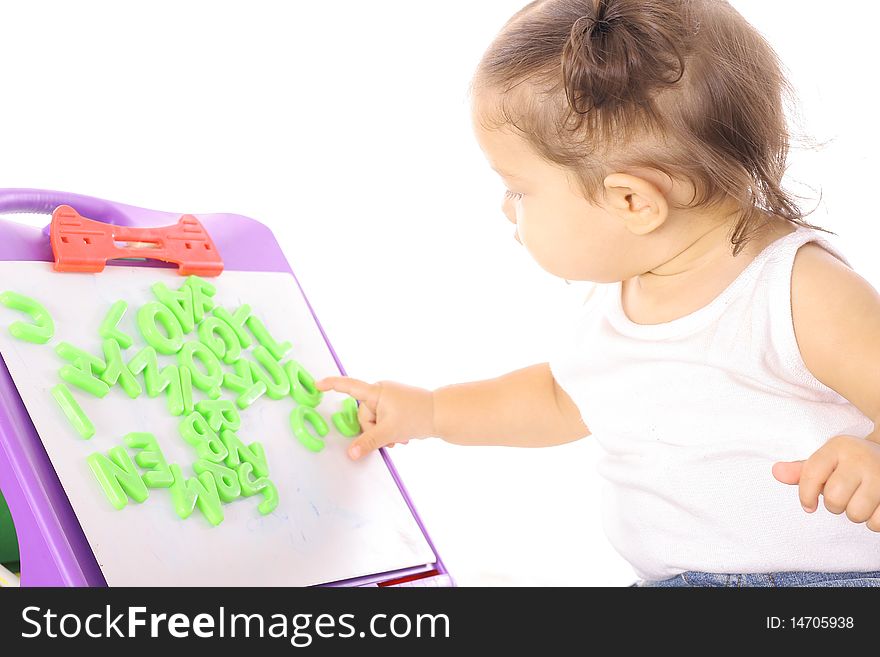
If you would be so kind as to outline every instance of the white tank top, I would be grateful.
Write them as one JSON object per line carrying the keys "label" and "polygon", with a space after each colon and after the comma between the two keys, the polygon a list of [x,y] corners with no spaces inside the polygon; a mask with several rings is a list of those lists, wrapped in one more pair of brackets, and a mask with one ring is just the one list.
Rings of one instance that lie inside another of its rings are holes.
{"label": "white tank top", "polygon": [[648,325],[631,322],[621,307],[621,283],[597,284],[554,349],[549,366],[558,383],[573,399],[601,450],[597,468],[602,480],[603,526],[608,539],[642,579],[665,579],[689,570],[724,573],[799,571],[880,571],[880,534],[827,510],[820,496],[817,510],[809,514],[801,509],[797,486],[780,483],[770,473],[774,462],[806,459],[828,439],[840,433],[864,438],[874,430],[874,423],[843,397],[816,379],[804,364],[794,335],[789,286],[795,254],[800,246],[814,240],[850,267],[849,263],[821,231],[802,227],[768,245],[720,295],[698,311],[665,323]]}

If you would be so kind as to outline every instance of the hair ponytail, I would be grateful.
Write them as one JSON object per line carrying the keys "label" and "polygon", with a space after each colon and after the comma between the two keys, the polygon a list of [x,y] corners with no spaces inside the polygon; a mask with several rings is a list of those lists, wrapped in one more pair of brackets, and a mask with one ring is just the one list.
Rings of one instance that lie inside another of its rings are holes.
{"label": "hair ponytail", "polygon": [[685,60],[677,44],[684,43],[684,26],[677,14],[676,3],[654,4],[647,8],[636,2],[597,0],[591,12],[575,19],[562,51],[562,76],[566,97],[571,108],[578,113],[585,113],[594,108],[643,103],[653,90],[679,82],[684,72]]}

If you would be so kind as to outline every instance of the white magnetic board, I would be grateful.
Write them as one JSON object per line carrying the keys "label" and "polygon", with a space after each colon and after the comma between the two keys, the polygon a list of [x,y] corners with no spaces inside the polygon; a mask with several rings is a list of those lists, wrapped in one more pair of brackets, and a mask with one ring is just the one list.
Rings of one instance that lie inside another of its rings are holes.
{"label": "white magnetic board", "polygon": [[[13,321],[28,321],[28,317],[0,305],[0,350],[109,585],[153,586],[312,585],[435,562],[435,557],[378,451],[354,462],[344,452],[350,440],[338,432],[331,419],[347,396],[327,390],[317,409],[329,426],[322,452],[310,452],[295,439],[288,418],[297,404],[291,397],[273,401],[265,395],[241,413],[241,428],[236,432],[245,444],[258,440],[265,448],[270,478],[280,494],[277,508],[265,517],[257,511],[260,495],[223,504],[225,519],[213,527],[197,508],[187,520],[177,517],[168,489],[151,489],[147,501],[117,510],[109,503],[85,459],[91,453],[124,446],[123,436],[131,432],[154,433],[168,462],[179,464],[186,478],[194,476],[195,449],[179,436],[179,418],[168,412],[165,396],[129,398],[117,384],[102,400],[69,386],[97,430],[93,438],[84,441],[71,426],[49,391],[60,381],[59,370],[66,363],[53,349],[62,340],[103,358],[98,327],[113,303],[123,299],[129,306],[119,326],[134,339],[134,345],[124,352],[126,363],[145,343],[134,320],[139,306],[156,299],[150,287],[158,281],[175,290],[185,281],[174,269],[109,265],[101,274],[56,273],[49,262],[0,262],[0,291],[11,290],[35,299],[47,307],[55,322],[55,336],[44,346],[13,339],[7,328]],[[316,379],[340,373],[292,275],[281,273],[227,271],[209,281],[216,287],[215,301],[231,312],[247,303],[279,342],[286,340],[294,345],[284,360],[295,359]],[[159,356],[160,365],[176,363],[175,356]],[[192,390],[195,401],[208,398],[198,389]],[[223,399],[235,399],[235,393],[223,388]]]}

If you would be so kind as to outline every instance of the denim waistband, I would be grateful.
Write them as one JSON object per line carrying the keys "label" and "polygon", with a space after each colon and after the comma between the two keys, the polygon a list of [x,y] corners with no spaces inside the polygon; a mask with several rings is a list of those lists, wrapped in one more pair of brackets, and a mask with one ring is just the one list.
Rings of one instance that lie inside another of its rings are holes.
{"label": "denim waistband", "polygon": [[664,580],[639,580],[629,586],[642,587],[788,587],[792,586],[805,587],[821,587],[825,586],[846,587],[880,587],[880,570],[876,571],[819,572],[805,571],[790,571],[763,573],[713,573],[697,571],[688,571]]}

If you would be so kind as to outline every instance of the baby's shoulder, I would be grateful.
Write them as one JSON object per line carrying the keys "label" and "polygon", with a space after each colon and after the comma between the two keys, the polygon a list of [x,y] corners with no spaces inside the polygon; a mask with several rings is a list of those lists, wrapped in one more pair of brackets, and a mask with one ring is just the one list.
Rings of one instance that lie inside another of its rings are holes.
{"label": "baby's shoulder", "polygon": [[836,255],[816,242],[809,242],[800,246],[795,253],[791,275],[791,300],[793,314],[797,313],[807,320],[818,318],[817,313],[825,317],[833,307],[843,310],[866,297],[876,297],[877,292],[867,281]]}
{"label": "baby's shoulder", "polygon": [[806,242],[799,247],[795,255],[794,265],[795,270],[808,271],[819,270],[817,271],[838,270],[845,269],[843,270],[853,271],[848,265],[830,251],[816,242]]}
{"label": "baby's shoulder", "polygon": [[880,295],[871,284],[836,256],[815,242],[809,242],[800,247],[796,252],[791,274],[791,312],[796,340],[804,364],[819,381],[845,395],[840,389],[846,387],[843,380],[854,373],[845,371],[847,363],[863,362],[877,357],[875,336],[880,334]]}

